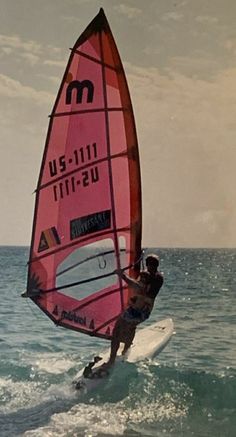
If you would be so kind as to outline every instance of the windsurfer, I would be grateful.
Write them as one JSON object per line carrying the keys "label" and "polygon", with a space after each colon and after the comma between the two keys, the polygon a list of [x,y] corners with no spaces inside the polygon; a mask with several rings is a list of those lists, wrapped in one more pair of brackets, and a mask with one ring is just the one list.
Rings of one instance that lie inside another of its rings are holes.
{"label": "windsurfer", "polygon": [[108,367],[114,363],[120,345],[120,341],[124,343],[124,348],[121,355],[125,355],[129,349],[133,341],[135,334],[137,325],[148,319],[152,311],[155,299],[159,291],[163,284],[163,274],[158,271],[159,259],[157,255],[148,255],[146,259],[146,264],[147,270],[141,271],[138,279],[136,280],[125,274],[123,270],[117,270],[116,272],[134,291],[134,295],[130,300],[129,305],[123,313],[119,317],[115,325],[111,342],[111,349],[109,361],[107,363]]}

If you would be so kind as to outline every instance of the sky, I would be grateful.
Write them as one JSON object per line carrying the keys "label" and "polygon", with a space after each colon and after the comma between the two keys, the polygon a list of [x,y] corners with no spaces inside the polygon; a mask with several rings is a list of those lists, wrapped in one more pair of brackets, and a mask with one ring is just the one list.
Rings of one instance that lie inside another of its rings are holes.
{"label": "sky", "polygon": [[33,193],[37,182],[48,125],[48,120],[70,53],[69,49],[97,13],[103,7],[115,38],[127,76],[136,120],[141,163],[143,216],[143,247],[236,247],[236,204],[235,200],[236,174],[236,122],[236,0],[126,0],[0,0],[0,201],[1,207],[0,245],[30,245],[35,197]]}

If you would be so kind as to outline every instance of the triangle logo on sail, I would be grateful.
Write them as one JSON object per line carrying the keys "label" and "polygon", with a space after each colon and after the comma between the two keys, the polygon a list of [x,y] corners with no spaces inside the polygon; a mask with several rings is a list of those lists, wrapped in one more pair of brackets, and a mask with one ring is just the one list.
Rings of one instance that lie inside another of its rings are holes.
{"label": "triangle logo on sail", "polygon": [[109,325],[106,331],[106,335],[110,336],[111,332],[110,333],[110,328]]}
{"label": "triangle logo on sail", "polygon": [[44,232],[41,233],[40,241],[39,245],[38,252],[41,252],[45,250],[49,249],[49,246],[47,242],[46,238],[44,234]]}
{"label": "triangle logo on sail", "polygon": [[56,229],[57,228],[53,227],[43,231],[41,234],[38,250],[38,252],[41,252],[47,250],[60,244],[61,244],[61,242]]}
{"label": "triangle logo on sail", "polygon": [[58,316],[58,307],[56,304],[52,313],[54,315]]}

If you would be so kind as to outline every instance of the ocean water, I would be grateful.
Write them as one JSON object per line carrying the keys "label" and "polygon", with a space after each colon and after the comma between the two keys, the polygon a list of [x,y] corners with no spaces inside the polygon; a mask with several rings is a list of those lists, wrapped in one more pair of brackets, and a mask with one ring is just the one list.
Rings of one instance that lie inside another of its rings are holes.
{"label": "ocean water", "polygon": [[0,352],[0,436],[48,437],[139,436],[188,437],[193,436],[236,437],[236,295],[235,291],[236,250],[203,250],[163,249],[158,251],[161,258],[161,268],[165,275],[165,283],[156,301],[155,308],[150,319],[146,324],[168,317],[173,317],[176,332],[171,341],[158,357],[114,371],[104,386],[92,393],[82,396],[73,390],[71,383],[78,372],[94,354],[100,353],[110,343],[57,327],[29,300],[20,298],[20,294],[25,288],[27,270],[28,248],[0,247]]}

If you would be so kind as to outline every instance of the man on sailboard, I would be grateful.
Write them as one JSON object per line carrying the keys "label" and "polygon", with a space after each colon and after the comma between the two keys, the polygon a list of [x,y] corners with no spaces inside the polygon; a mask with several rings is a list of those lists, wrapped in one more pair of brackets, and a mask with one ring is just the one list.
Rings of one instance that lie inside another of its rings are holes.
{"label": "man on sailboard", "polygon": [[147,270],[141,271],[138,280],[132,278],[125,274],[123,270],[117,270],[116,273],[135,291],[135,295],[130,300],[129,305],[126,309],[120,316],[117,321],[114,328],[111,343],[111,349],[109,361],[107,362],[107,366],[113,365],[121,342],[125,343],[122,355],[125,355],[132,343],[135,335],[137,325],[148,319],[153,308],[155,299],[159,291],[163,284],[163,274],[158,271],[159,259],[157,255],[152,254],[147,256],[146,263]]}

